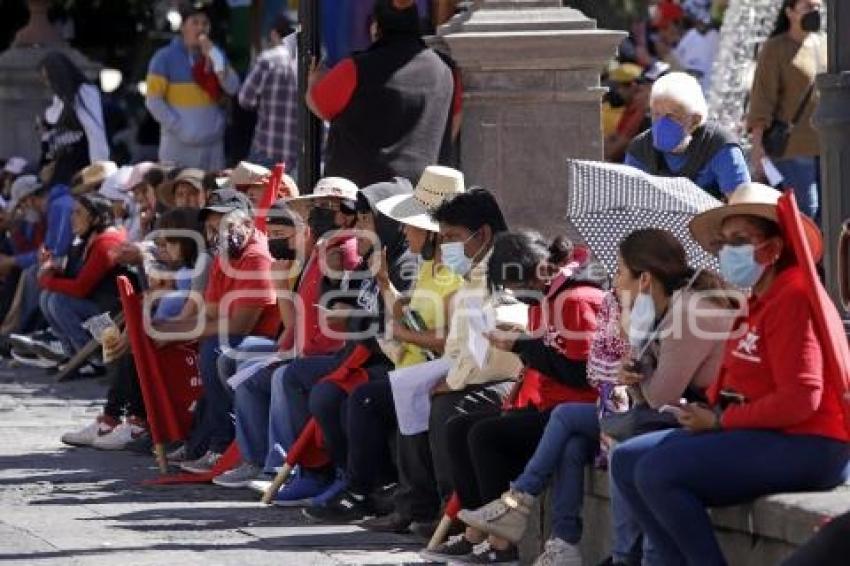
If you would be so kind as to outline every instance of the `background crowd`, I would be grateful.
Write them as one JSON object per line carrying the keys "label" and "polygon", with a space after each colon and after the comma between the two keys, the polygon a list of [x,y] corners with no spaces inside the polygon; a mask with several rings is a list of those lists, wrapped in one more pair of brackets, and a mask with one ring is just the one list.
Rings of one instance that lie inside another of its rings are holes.
{"label": "background crowd", "polygon": [[[117,278],[124,277],[145,297],[147,339],[160,349],[186,344],[196,353],[202,394],[193,406],[191,430],[166,456],[168,462],[226,488],[262,487],[275,505],[303,508],[308,521],[357,523],[370,530],[434,535],[443,512],[450,514],[452,539],[430,543],[422,556],[441,562],[515,564],[534,502],[551,486],[554,503],[550,537],[537,565],[580,564],[584,468],[610,469],[614,523],[610,564],[725,564],[705,509],[783,491],[826,490],[843,482],[848,455],[844,373],[834,368],[835,344],[823,331],[839,319],[833,306],[814,303],[808,260],[782,220],[780,192],[756,181],[775,167],[798,199],[803,241],[817,262],[823,249],[817,224],[817,144],[809,123],[815,100],[808,85],[821,67],[820,0],[786,0],[773,37],[762,47],[750,104],[751,151],[709,119],[706,101],[723,2],[660,1],[634,30],[605,76],[610,88],[603,108],[607,157],[660,177],[684,177],[727,204],[695,216],[689,227],[695,242],[719,257],[720,274],[689,267],[685,247],[671,232],[647,226],[619,242],[616,273],[601,273],[586,247],[508,227],[496,197],[484,188],[466,186],[455,148],[462,121],[462,81],[451,59],[425,46],[421,33],[425,1],[376,0],[364,18],[369,43],[354,53],[339,45],[309,71],[306,98],[299,97],[296,38],[286,17],[276,20],[265,51],[242,81],[223,48],[212,40],[210,15],[202,5],[185,5],[176,37],[154,55],[148,67],[146,106],[160,129],[157,160],[118,166],[113,160],[99,90],[63,54],[49,54],[39,68],[54,97],[39,119],[44,151],[37,165],[12,157],[3,166],[0,253],[0,353],[20,364],[71,371],[78,377],[108,374],[106,402],[97,420],[62,436],[66,445],[151,452],[149,414],[157,409],[143,393],[144,368],[128,331],[98,332],[124,325]],[[297,115],[302,104],[328,125],[322,177],[314,187],[296,186],[300,143]],[[258,113],[249,155],[235,164],[226,151],[227,100]],[[319,454],[302,455],[304,431],[317,431]],[[453,13],[452,2],[434,2],[433,24]],[[295,465],[280,487],[272,478]]]}

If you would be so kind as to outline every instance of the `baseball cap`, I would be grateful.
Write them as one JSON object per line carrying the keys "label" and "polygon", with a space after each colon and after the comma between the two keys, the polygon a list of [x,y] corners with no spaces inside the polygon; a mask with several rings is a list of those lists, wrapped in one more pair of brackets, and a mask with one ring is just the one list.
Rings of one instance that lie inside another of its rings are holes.
{"label": "baseball cap", "polygon": [[14,156],[16,157],[10,157],[6,162],[4,166],[3,171],[9,173],[13,175],[21,175],[28,164],[26,158]]}
{"label": "baseball cap", "polygon": [[207,205],[199,212],[199,221],[204,222],[209,214],[213,212],[222,214],[226,214],[238,210],[244,211],[253,216],[253,209],[251,203],[245,194],[234,189],[221,189],[212,192],[207,201]]}

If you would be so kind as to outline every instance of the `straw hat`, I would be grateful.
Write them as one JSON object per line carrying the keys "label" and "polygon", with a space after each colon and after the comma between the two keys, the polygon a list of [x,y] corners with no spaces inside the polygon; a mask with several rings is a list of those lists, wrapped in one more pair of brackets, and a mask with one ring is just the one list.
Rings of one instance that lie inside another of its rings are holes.
{"label": "straw hat", "polygon": [[[692,219],[689,225],[690,232],[694,238],[703,248],[712,253],[716,253],[719,249],[721,240],[721,228],[724,221],[731,216],[746,215],[754,216],[777,222],[777,203],[781,193],[767,185],[756,183],[745,183],[737,187],[729,197],[727,205],[718,207],[699,214]],[[810,248],[815,261],[819,260],[823,252],[823,243],[820,231],[813,221],[805,215],[800,214]]]}
{"label": "straw hat", "polygon": [[231,172],[229,178],[234,188],[241,191],[241,188],[259,185],[265,185],[272,172],[263,166],[248,162],[242,161]]}
{"label": "straw hat", "polygon": [[456,195],[465,191],[463,174],[459,171],[448,167],[438,166],[429,166],[425,170],[412,194],[406,195],[397,195],[378,202],[376,206],[381,213],[399,222],[432,232],[439,232],[439,224],[431,218],[431,213],[443,203]]}
{"label": "straw hat", "polygon": [[194,168],[186,168],[181,171],[172,181],[163,183],[157,187],[157,199],[169,208],[174,208],[174,195],[176,186],[181,183],[185,183],[190,185],[200,191],[204,192],[203,180],[205,174],[203,170]]}
{"label": "straw hat", "polygon": [[97,161],[82,169],[75,178],[74,185],[71,191],[73,195],[78,196],[97,189],[107,178],[118,170],[118,166],[113,161]]}

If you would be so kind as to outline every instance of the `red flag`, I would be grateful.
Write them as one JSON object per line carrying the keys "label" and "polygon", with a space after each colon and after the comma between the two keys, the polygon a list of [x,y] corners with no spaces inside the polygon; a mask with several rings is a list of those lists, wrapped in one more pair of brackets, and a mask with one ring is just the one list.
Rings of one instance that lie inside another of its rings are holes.
{"label": "red flag", "polygon": [[839,397],[845,420],[845,428],[850,432],[850,357],[847,338],[842,320],[835,306],[821,282],[816,269],[813,251],[806,236],[806,229],[793,193],[789,189],[779,200],[777,206],[778,221],[786,240],[790,245],[799,266],[807,278],[810,302],[812,307],[815,331],[821,346],[824,360],[823,367],[826,391],[832,390]]}
{"label": "red flag", "polygon": [[457,516],[461,509],[461,503],[458,496],[456,492],[453,492],[451,497],[447,503],[444,511],[444,515],[454,520],[458,517]]}
{"label": "red flag", "polygon": [[156,349],[143,328],[142,297],[136,293],[128,279],[122,276],[118,278],[118,286],[126,323],[126,327],[145,405],[151,437],[155,444],[165,443],[183,440],[188,436],[192,422],[192,406],[202,394],[202,383],[199,372],[196,346],[179,344]]}
{"label": "red flag", "polygon": [[279,190],[282,183],[285,170],[285,166],[282,162],[274,166],[266,185],[266,189],[257,207],[255,224],[258,229],[264,233],[267,233],[268,210],[278,197]]}
{"label": "red flag", "polygon": [[[192,408],[202,394],[202,381],[200,376],[196,347],[182,344],[173,345],[158,349],[154,346],[143,327],[142,298],[134,289],[126,277],[122,276],[117,280],[128,334],[144,401],[151,436],[155,445],[183,440],[189,435],[192,424]],[[235,441],[209,474],[180,474],[161,477],[143,482],[147,484],[204,483],[238,464],[241,458]]]}

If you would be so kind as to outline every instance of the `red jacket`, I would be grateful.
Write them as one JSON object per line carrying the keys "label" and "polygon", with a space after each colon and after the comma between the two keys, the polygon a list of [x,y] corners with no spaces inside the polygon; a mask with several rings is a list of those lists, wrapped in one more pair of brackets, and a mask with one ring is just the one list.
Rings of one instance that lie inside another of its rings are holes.
{"label": "red jacket", "polygon": [[728,343],[719,377],[708,393],[712,404],[718,403],[720,390],[728,390],[743,395],[746,401],[740,405],[731,405],[722,413],[722,427],[732,429],[770,429],[792,434],[824,436],[844,441],[848,440],[838,393],[830,381],[824,379],[821,347],[814,331],[811,306],[803,272],[798,267],[791,267],[779,274],[768,291],[762,296],[750,299],[748,315],[738,322]]}
{"label": "red jacket", "polygon": [[102,280],[112,272],[117,265],[109,255],[110,250],[126,241],[126,232],[122,229],[116,230],[107,230],[95,236],[85,252],[83,263],[76,277],[63,277],[51,274],[41,276],[39,280],[40,285],[43,289],[82,299],[90,297]]}
{"label": "red jacket", "polygon": [[542,305],[532,306],[529,310],[529,330],[542,332],[542,337],[518,341],[514,348],[525,366],[518,392],[511,404],[514,409],[532,406],[543,412],[563,402],[595,402],[598,392],[587,384],[586,366],[592,337],[596,329],[597,316],[605,295],[604,291],[590,284],[567,281],[548,295]]}

